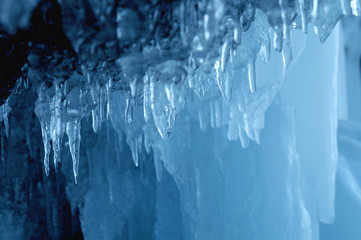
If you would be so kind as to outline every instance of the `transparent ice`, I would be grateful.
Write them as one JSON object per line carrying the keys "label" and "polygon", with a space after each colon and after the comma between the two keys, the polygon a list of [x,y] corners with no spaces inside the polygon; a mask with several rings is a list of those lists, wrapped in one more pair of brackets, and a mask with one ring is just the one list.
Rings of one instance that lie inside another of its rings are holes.
{"label": "transparent ice", "polygon": [[[358,224],[361,220],[361,141],[361,77],[360,73],[361,39],[361,4],[359,0],[264,0],[242,1],[219,0],[139,1],[126,3],[110,0],[57,0],[61,10],[61,23],[58,30],[44,16],[44,29],[53,29],[45,37],[30,39],[25,78],[20,76],[13,91],[0,108],[1,132],[1,184],[3,196],[0,208],[0,239],[28,239],[37,238],[62,239],[75,235],[61,231],[69,227],[61,210],[67,200],[73,220],[78,216],[84,239],[230,240],[241,239],[276,240],[359,239],[361,232]],[[37,11],[44,11],[52,1],[21,0],[5,0],[0,2],[0,25],[9,33],[29,28],[30,16]],[[29,212],[37,200],[45,207],[47,236],[38,235],[29,222],[33,217]],[[8,209],[3,207],[11,201],[24,203]],[[43,162],[42,169],[34,173],[35,162]],[[32,188],[42,196],[33,197]],[[28,183],[38,174],[37,181]]]}

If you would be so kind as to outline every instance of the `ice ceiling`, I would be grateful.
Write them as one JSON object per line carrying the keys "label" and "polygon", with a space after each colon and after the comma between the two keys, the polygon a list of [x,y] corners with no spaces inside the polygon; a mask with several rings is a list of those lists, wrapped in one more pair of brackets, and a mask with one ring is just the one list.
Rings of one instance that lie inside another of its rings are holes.
{"label": "ice ceiling", "polygon": [[[360,152],[361,112],[360,52],[360,24],[357,18],[361,13],[360,0],[257,0],[243,1],[209,0],[148,1],[84,0],[2,0],[0,4],[1,103],[0,118],[3,122],[1,133],[2,187],[15,189],[14,196],[4,194],[3,202],[19,201],[29,203],[1,211],[1,236],[7,239],[62,239],[76,236],[65,223],[78,215],[84,239],[293,239],[322,239],[319,223],[333,223],[334,229],[343,229],[335,216],[336,172],[356,202],[356,206],[361,219],[361,191],[355,164]],[[39,204],[46,207],[46,228],[40,233],[29,227],[27,210],[33,200],[28,195],[32,190],[32,181],[48,200]],[[325,239],[358,239],[338,235],[325,227]],[[49,178],[35,177],[32,165],[42,160],[44,170],[36,170]],[[68,202],[72,214],[61,216],[63,202]],[[48,185],[64,185],[55,194]],[[69,174],[72,162],[72,179]]]}

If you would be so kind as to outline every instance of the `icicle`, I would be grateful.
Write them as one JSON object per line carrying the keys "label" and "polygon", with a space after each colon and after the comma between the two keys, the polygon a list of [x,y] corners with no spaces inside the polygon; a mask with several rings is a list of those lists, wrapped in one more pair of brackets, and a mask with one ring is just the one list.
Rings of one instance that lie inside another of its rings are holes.
{"label": "icicle", "polygon": [[141,159],[142,155],[141,156],[143,149],[143,134],[142,134],[138,137],[137,142],[138,140],[137,148],[138,152],[138,156],[140,154],[139,160],[143,160]]}
{"label": "icicle", "polygon": [[288,11],[287,13],[288,7],[287,2],[284,1],[286,0],[279,0],[279,4],[281,9],[281,13],[282,21],[283,22],[282,27],[283,39],[288,40],[289,42],[290,38],[290,31],[289,26]]}
{"label": "icicle", "polygon": [[228,101],[231,99],[232,91],[232,70],[229,66],[223,73],[223,71],[219,71],[220,63],[219,61],[216,61],[214,67],[216,71],[216,76],[217,84],[221,93],[224,98]]}
{"label": "icicle", "polygon": [[44,166],[45,172],[48,177],[49,174],[49,163],[50,151],[51,147],[50,146],[50,136],[49,123],[45,122],[41,122],[42,137],[43,141],[44,149]]}
{"label": "icicle", "polygon": [[216,78],[217,84],[223,96],[224,96],[223,87],[223,76],[222,72],[219,71],[221,65],[220,61],[217,60],[214,66],[214,68],[216,71]]}
{"label": "icicle", "polygon": [[283,36],[282,49],[282,53],[284,66],[287,70],[293,59],[292,46],[290,36],[289,21],[288,17],[287,12],[288,7],[286,2],[284,0],[280,0],[279,3],[281,8],[283,25]]}
{"label": "icicle", "polygon": [[[90,94],[91,94],[92,99],[94,102],[98,102],[99,100],[99,95],[100,91],[99,87],[100,88],[97,81],[93,84],[95,85],[90,85]],[[90,83],[90,78],[89,74],[87,74],[87,78],[89,82],[89,85]]]}
{"label": "icicle", "polygon": [[204,34],[204,38],[206,41],[210,40],[210,39],[212,35],[212,34],[209,30],[209,26],[210,18],[208,14],[204,14],[204,18],[203,21],[204,25],[203,26]]}
{"label": "icicle", "polygon": [[39,120],[41,128],[42,134],[42,138],[44,149],[44,167],[46,175],[50,174],[49,173],[49,160],[51,148],[50,144],[51,136],[50,126],[51,120],[51,116],[49,100],[44,94],[45,90],[41,89],[40,88],[38,98],[35,104],[35,108],[34,111]]}
{"label": "icicle", "polygon": [[17,95],[21,93],[21,85],[23,85],[22,83],[23,81],[21,76],[16,82],[16,84],[14,88],[15,90],[14,89],[14,94]]}
{"label": "icicle", "polygon": [[24,79],[24,88],[27,89],[29,88],[29,78],[28,77]]}
{"label": "icicle", "polygon": [[293,59],[293,53],[292,48],[291,41],[287,40],[288,41],[283,41],[282,55],[284,67],[285,67],[287,70],[290,65]]}
{"label": "icicle", "polygon": [[150,97],[151,93],[150,88],[150,83],[148,74],[145,74],[144,78],[143,79],[144,84],[143,87],[143,109],[145,122],[149,122],[151,114],[151,102]]}
{"label": "icicle", "polygon": [[133,77],[135,78],[131,80],[130,83],[131,97],[135,98],[137,93],[137,89],[138,85],[137,81],[137,77]]}
{"label": "icicle", "polygon": [[63,93],[62,93],[65,97],[67,94],[67,89],[68,91],[67,85],[68,87],[68,83],[69,82],[65,81],[62,87],[63,89]]}
{"label": "icicle", "polygon": [[92,111],[92,126],[94,133],[98,133],[101,123],[100,125],[99,114],[99,109],[97,108],[93,110]]}
{"label": "icicle", "polygon": [[134,78],[130,80],[130,93],[128,98],[126,98],[126,105],[125,114],[126,120],[128,124],[132,124],[133,120],[133,113],[135,105],[135,102],[137,94],[138,82],[138,77],[136,76],[134,76]]}
{"label": "icicle", "polygon": [[243,128],[245,132],[249,139],[253,140],[254,141],[256,140],[254,128],[253,126],[250,126],[250,123],[248,119],[250,117],[246,114],[244,114],[243,117],[243,121],[244,125]]}
{"label": "icicle", "polygon": [[240,27],[236,25],[234,28],[233,33],[233,40],[235,44],[236,42],[236,45],[240,45],[241,44],[242,36],[242,32],[240,28],[238,28]]}
{"label": "icicle", "polygon": [[53,159],[55,171],[57,171],[57,164],[60,160],[60,156],[61,152],[60,154],[61,149],[60,140],[61,139],[57,138],[52,140],[53,153],[54,153]]}
{"label": "icicle", "polygon": [[152,146],[152,142],[150,137],[148,135],[146,131],[147,131],[147,129],[151,126],[147,125],[146,126],[145,125],[143,129],[144,131],[144,147],[147,153],[148,154],[149,154]]}
{"label": "icicle", "polygon": [[129,97],[127,98],[126,99],[125,117],[128,124],[132,124],[133,120],[133,112],[132,97]]}
{"label": "icicle", "polygon": [[167,98],[168,102],[170,102],[171,104],[172,100],[174,104],[174,97],[172,93],[171,92],[170,88],[170,84],[166,83],[164,84],[164,88]]}
{"label": "icicle", "polygon": [[60,160],[61,143],[62,133],[63,135],[62,120],[62,102],[61,98],[62,94],[59,84],[60,83],[55,83],[55,94],[51,102],[50,108],[51,114],[50,128],[52,144],[53,148],[54,156],[53,158],[55,170],[57,169],[57,164]]}
{"label": "icicle", "polygon": [[139,161],[138,146],[138,140],[136,139],[135,138],[132,142],[131,147],[130,145],[131,149],[132,157],[135,167],[138,167],[139,165]]}
{"label": "icicle", "polygon": [[107,110],[106,117],[108,121],[111,115],[111,111],[112,95],[112,81],[111,77],[108,81],[107,85],[106,83],[107,97]]}
{"label": "icicle", "polygon": [[255,60],[253,60],[249,62],[248,67],[248,80],[251,93],[255,93],[257,90],[256,85],[256,81],[255,64]]}
{"label": "icicle", "polygon": [[151,75],[150,78],[149,88],[150,90],[150,101],[151,109],[154,110],[155,110],[156,106],[154,105],[156,104],[155,101],[156,95],[155,97],[156,92],[155,85],[155,80],[153,75]]}
{"label": "icicle", "polygon": [[90,85],[91,83],[91,77],[89,72],[86,72],[86,76],[88,84]]}
{"label": "icicle", "polygon": [[[90,85],[90,90],[91,98],[92,96],[93,103],[95,106],[93,110],[92,111],[92,127],[94,132],[97,134],[101,127],[101,118],[100,113],[101,109],[100,105],[100,87],[97,81],[94,81],[96,82],[92,85]],[[90,77],[89,73],[87,73],[87,77],[89,84],[90,84]]]}
{"label": "icicle", "polygon": [[249,139],[246,134],[244,130],[240,124],[238,124],[238,132],[241,143],[243,148],[247,148],[249,145]]}
{"label": "icicle", "polygon": [[138,139],[135,139],[134,142],[134,154],[133,159],[135,167],[138,167],[139,165],[139,159],[138,144]]}
{"label": "icicle", "polygon": [[314,21],[317,19],[318,14],[319,0],[313,0],[313,5],[311,15]]}
{"label": "icicle", "polygon": [[69,142],[69,147],[72,158],[73,166],[73,171],[75,182],[77,184],[78,169],[79,163],[79,154],[81,137],[80,133],[81,127],[81,121],[84,115],[83,103],[84,95],[82,91],[79,87],[74,87],[71,91],[67,96],[66,120],[66,127],[65,127]]}
{"label": "icicle", "polygon": [[299,0],[299,5],[300,9],[301,19],[302,29],[305,34],[307,33],[307,29],[308,21],[306,13],[306,9],[304,0]]}
{"label": "icicle", "polygon": [[230,55],[230,43],[228,39],[223,43],[221,53],[221,58],[220,67],[222,72],[225,72]]}
{"label": "icicle", "polygon": [[257,143],[259,146],[261,142],[260,139],[260,130],[258,129],[254,129],[254,134],[256,143]]}
{"label": "icicle", "polygon": [[66,128],[66,132],[68,136],[69,142],[70,153],[71,153],[73,164],[73,172],[76,185],[77,183],[78,170],[79,162],[79,158],[80,142],[81,138],[80,131],[80,120],[76,119],[71,119],[67,121]]}
{"label": "icicle", "polygon": [[106,96],[105,92],[103,88],[100,88],[99,91],[99,115],[100,123],[103,123],[105,121],[106,117],[105,118],[105,113],[104,109]]}

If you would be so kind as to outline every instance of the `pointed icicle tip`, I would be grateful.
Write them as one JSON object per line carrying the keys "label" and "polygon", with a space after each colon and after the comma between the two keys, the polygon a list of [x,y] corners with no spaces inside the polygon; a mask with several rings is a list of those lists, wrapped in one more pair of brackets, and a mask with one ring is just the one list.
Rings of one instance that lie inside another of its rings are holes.
{"label": "pointed icicle tip", "polygon": [[125,115],[125,119],[128,124],[132,124],[133,122],[133,103],[134,99],[130,96],[129,98],[126,98],[126,102]]}
{"label": "pointed icicle tip", "polygon": [[80,143],[81,139],[80,130],[81,126],[80,125],[80,119],[75,119],[72,121],[68,121],[66,127],[66,132],[68,136],[69,142],[69,146],[73,164],[73,171],[75,182],[77,185],[77,180],[79,163],[79,159]]}
{"label": "pointed icicle tip", "polygon": [[99,118],[99,110],[97,109],[93,110],[92,111],[92,126],[94,133],[98,133],[101,124]]}
{"label": "pointed icicle tip", "polygon": [[242,148],[247,148],[249,145],[249,139],[246,133],[241,125],[239,125],[238,128],[239,138],[241,142]]}
{"label": "pointed icicle tip", "polygon": [[75,184],[77,184],[77,174],[73,169],[74,177]]}
{"label": "pointed icicle tip", "polygon": [[256,82],[255,64],[255,63],[254,59],[253,61],[250,62],[248,66],[248,77],[249,85],[251,93],[255,93],[257,91]]}
{"label": "pointed icicle tip", "polygon": [[282,55],[284,66],[285,69],[288,69],[293,59],[293,54],[292,45],[290,41],[285,41],[283,42]]}

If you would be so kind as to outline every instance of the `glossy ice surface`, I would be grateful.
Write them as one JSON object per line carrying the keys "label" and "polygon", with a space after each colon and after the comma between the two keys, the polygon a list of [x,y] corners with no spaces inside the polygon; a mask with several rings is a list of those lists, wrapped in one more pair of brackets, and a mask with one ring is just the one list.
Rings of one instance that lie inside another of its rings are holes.
{"label": "glossy ice surface", "polygon": [[247,1],[217,0],[187,0],[169,1],[145,0],[127,1],[105,0],[1,0],[0,5],[0,57],[3,62],[0,67],[1,96],[0,118],[1,122],[0,203],[0,239],[97,239],[218,240],[255,239],[259,240],[359,239],[361,231],[357,224],[361,219],[361,139],[361,77],[360,73],[361,39],[361,2],[357,0],[253,0]]}

